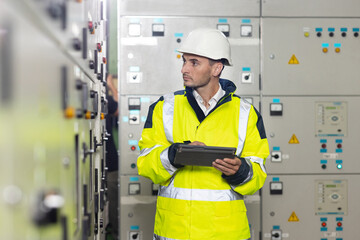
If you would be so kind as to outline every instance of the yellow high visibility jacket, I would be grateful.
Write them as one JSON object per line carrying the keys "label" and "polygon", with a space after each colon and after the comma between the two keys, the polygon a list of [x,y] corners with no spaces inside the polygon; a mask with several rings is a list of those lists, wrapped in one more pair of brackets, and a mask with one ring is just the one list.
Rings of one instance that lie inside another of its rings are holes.
{"label": "yellow high visibility jacket", "polygon": [[[220,79],[220,85],[226,92],[224,97],[220,99],[215,108],[205,117],[193,96],[191,88],[165,95],[156,102],[150,106],[148,114],[139,144],[141,151],[137,161],[139,175],[147,177],[160,186],[157,201],[157,209],[155,218],[154,239],[163,240],[181,239],[202,240],[237,240],[250,238],[250,233],[243,196],[253,194],[263,186],[267,175],[264,166],[265,160],[270,153],[261,115],[257,111],[251,104],[234,94],[236,87],[230,80]],[[240,182],[234,183],[214,167],[192,166],[186,166],[177,168],[170,163],[169,148],[175,143],[182,143],[189,141],[198,141],[210,146],[236,147],[236,155],[242,158],[241,170],[246,166],[245,175]]]}

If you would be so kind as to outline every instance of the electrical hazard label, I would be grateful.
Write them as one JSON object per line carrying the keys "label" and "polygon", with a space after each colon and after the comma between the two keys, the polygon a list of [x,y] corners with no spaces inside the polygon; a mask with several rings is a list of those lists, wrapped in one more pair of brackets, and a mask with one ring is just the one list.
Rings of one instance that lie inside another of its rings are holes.
{"label": "electrical hazard label", "polygon": [[296,54],[293,54],[288,63],[289,64],[299,64],[299,62],[295,55]]}
{"label": "electrical hazard label", "polygon": [[298,222],[299,220],[299,219],[295,213],[296,212],[292,212],[292,213],[288,220],[290,222]]}
{"label": "electrical hazard label", "polygon": [[300,143],[298,139],[294,133],[289,141],[289,144],[299,144]]}

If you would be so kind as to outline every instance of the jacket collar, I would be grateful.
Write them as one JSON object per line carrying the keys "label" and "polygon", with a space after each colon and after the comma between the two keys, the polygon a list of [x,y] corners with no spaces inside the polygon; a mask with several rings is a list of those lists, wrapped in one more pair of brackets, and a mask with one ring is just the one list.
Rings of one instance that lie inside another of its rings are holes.
{"label": "jacket collar", "polygon": [[[215,107],[208,115],[216,109],[221,105],[231,100],[231,93],[235,92],[236,88],[235,84],[229,80],[220,78],[219,81],[221,87],[225,92],[225,94],[220,100]],[[200,123],[201,122],[206,118],[204,117],[206,117],[201,109],[198,105],[196,100],[193,95],[193,91],[194,89],[189,87],[185,87],[185,95],[187,98],[189,103],[195,112]]]}
{"label": "jacket collar", "polygon": [[225,95],[227,95],[231,93],[235,92],[236,88],[235,84],[231,81],[226,79],[222,79],[220,78],[219,82],[222,88],[226,92]]}

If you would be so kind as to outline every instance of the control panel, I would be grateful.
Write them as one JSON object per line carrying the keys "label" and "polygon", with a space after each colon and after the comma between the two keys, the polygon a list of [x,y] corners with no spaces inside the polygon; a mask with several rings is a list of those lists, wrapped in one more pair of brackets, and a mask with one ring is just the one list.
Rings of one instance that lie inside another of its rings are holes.
{"label": "control panel", "polygon": [[347,108],[347,102],[316,102],[315,110],[317,110],[316,117],[316,135],[324,137],[325,136],[347,136],[347,121],[348,123],[347,115],[348,117]]}
{"label": "control panel", "polygon": [[315,211],[316,215],[347,215],[348,207],[348,202],[347,195],[348,197],[347,188],[347,180],[315,180],[316,187],[315,192]]}

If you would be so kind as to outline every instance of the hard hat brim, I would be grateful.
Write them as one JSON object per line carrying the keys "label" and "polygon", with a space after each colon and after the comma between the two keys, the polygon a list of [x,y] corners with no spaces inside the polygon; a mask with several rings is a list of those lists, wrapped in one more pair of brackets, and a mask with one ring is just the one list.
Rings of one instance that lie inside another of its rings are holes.
{"label": "hard hat brim", "polygon": [[233,66],[232,63],[232,62],[225,58],[215,59],[208,56],[207,55],[207,54],[202,53],[198,52],[185,49],[180,49],[182,48],[178,49],[177,48],[177,52],[184,54],[185,53],[199,56],[201,57],[205,57],[212,60],[216,61],[221,60],[223,59],[224,61],[224,65],[227,66]]}

